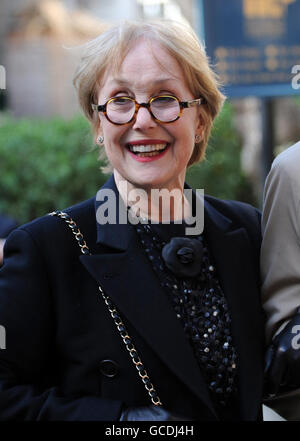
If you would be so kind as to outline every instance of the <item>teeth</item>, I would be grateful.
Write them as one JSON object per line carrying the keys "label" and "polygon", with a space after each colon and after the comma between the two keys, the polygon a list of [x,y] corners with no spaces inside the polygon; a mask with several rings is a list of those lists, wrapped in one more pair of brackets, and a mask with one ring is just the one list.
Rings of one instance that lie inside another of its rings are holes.
{"label": "teeth", "polygon": [[152,145],[129,145],[130,151],[135,152],[140,152],[142,153],[147,152],[151,152],[155,151],[162,150],[168,145],[166,144],[156,144]]}
{"label": "teeth", "polygon": [[141,157],[149,157],[158,155],[160,153],[157,151],[152,151],[154,152],[142,153],[138,153],[138,156]]}

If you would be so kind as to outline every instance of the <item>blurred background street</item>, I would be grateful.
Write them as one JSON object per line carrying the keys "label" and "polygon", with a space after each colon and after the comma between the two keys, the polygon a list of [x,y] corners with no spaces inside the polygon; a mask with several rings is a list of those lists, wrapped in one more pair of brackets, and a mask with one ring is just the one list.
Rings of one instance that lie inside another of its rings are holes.
{"label": "blurred background street", "polygon": [[[198,0],[2,0],[0,7],[0,64],[5,70],[5,86],[0,89],[0,213],[8,215],[23,223],[54,209],[60,209],[92,196],[107,178],[99,171],[98,152],[91,137],[88,124],[81,114],[72,81],[79,54],[78,46],[99,34],[121,19],[169,18],[190,23],[205,44],[224,84],[231,84],[227,91],[228,99],[221,114],[216,121],[207,152],[207,161],[194,166],[188,171],[187,180],[194,188],[204,188],[206,193],[222,198],[242,200],[261,207],[263,184],[272,157],[300,139],[300,106],[299,89],[292,88],[291,68],[284,57],[284,46],[275,44],[273,39],[280,39],[288,30],[287,19],[294,15],[292,8],[299,7],[299,0],[226,0],[226,13],[221,12],[222,1],[216,0],[210,2]],[[233,42],[235,29],[253,42],[250,52],[241,46],[234,49],[225,42],[218,46],[217,38],[224,38],[220,33],[223,25]],[[266,71],[255,78],[259,86],[244,93],[252,72],[259,67],[262,63]],[[256,59],[254,48],[267,38],[266,60]],[[293,42],[293,64],[300,64],[300,35],[298,43]],[[235,12],[239,6],[244,18],[243,30]],[[265,82],[276,82],[274,96]],[[236,54],[249,57],[241,61],[233,59]],[[266,91],[268,96],[261,96],[261,90]],[[243,87],[234,87],[239,81]],[[233,71],[240,68],[241,74]]]}

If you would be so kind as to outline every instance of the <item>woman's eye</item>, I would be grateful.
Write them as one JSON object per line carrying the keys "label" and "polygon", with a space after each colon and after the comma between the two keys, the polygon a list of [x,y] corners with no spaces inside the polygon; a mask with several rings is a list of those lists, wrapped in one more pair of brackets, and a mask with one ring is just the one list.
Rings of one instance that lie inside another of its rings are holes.
{"label": "woman's eye", "polygon": [[164,108],[172,107],[178,105],[178,103],[177,99],[171,96],[162,96],[155,98],[152,102],[152,106]]}
{"label": "woman's eye", "polygon": [[162,97],[157,97],[155,100],[156,102],[161,103],[166,103],[173,102],[175,99],[173,97],[169,96],[160,96]]}
{"label": "woman's eye", "polygon": [[113,102],[118,105],[120,105],[129,104],[131,100],[127,99],[129,98],[121,97],[118,97],[114,98]]}

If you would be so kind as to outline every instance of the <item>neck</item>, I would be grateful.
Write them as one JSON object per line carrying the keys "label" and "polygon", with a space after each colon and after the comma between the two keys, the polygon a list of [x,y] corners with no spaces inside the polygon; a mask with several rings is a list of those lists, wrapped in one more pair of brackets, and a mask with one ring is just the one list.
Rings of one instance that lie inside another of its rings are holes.
{"label": "neck", "polygon": [[115,182],[121,197],[125,205],[131,208],[132,212],[137,216],[157,222],[162,222],[167,223],[171,221],[176,221],[191,217],[191,208],[189,203],[184,194],[183,185],[174,186],[170,189],[164,188],[144,187],[144,188],[136,186],[122,177],[119,173],[114,171]]}

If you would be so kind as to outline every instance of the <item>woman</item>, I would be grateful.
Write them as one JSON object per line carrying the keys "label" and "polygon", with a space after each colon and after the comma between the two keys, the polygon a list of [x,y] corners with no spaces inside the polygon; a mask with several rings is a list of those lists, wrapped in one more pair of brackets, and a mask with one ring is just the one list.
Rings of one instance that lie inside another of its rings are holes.
{"label": "woman", "polygon": [[[184,192],[186,168],[203,158],[212,123],[221,108],[224,99],[201,45],[191,29],[172,22],[136,23],[129,22],[108,31],[87,45],[75,79],[81,105],[93,128],[97,141],[105,151],[114,172],[96,197],[66,210],[68,224],[56,216],[46,216],[20,228],[9,237],[5,249],[5,262],[0,276],[1,310],[0,321],[7,333],[7,349],[1,352],[0,419],[71,420],[260,420],[263,373],[263,322],[260,304],[258,259],[260,246],[260,220],[258,211],[249,205],[206,197],[204,205],[205,227],[202,235],[186,229],[198,212],[197,194],[189,201]],[[152,190],[165,190],[166,196],[175,191],[177,196],[167,208],[151,197]],[[80,232],[76,241],[69,228]]]}

